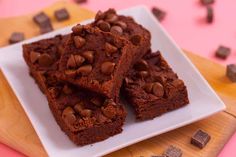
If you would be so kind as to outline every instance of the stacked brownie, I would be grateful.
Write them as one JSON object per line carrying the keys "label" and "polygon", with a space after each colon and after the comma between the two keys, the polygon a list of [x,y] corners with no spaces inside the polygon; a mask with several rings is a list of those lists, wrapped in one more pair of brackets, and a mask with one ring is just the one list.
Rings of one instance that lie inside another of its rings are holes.
{"label": "stacked brownie", "polygon": [[[77,25],[72,28],[72,33],[63,36],[59,35],[53,38],[41,40],[33,43],[23,45],[23,55],[26,62],[29,67],[30,74],[35,80],[41,90],[46,96],[48,100],[50,108],[58,124],[74,143],[80,146],[101,141],[121,132],[126,116],[126,112],[119,96],[121,90],[127,101],[131,104],[135,111],[138,120],[150,119],[169,111],[188,104],[187,90],[184,84],[171,69],[162,57],[160,53],[150,53],[150,33],[143,27],[135,22],[131,17],[121,16],[116,14],[115,10],[110,9],[104,13],[98,12],[93,23],[86,25]],[[123,91],[121,88],[123,82]]]}

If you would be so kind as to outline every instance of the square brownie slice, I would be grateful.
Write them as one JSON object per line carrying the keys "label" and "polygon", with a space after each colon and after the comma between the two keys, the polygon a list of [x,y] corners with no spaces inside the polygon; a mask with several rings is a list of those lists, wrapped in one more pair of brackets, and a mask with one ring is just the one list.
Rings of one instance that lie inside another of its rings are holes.
{"label": "square brownie slice", "polygon": [[125,79],[124,84],[124,90],[123,94],[125,95],[127,101],[131,104],[134,109],[136,114],[136,118],[139,120],[143,120],[155,118],[155,117],[167,112],[181,107],[189,103],[187,91],[186,87],[181,79],[178,78],[177,74],[173,72],[173,71],[168,64],[164,59],[160,53],[160,52],[151,53],[149,52],[139,61],[134,65],[133,69],[130,70],[128,75]]}
{"label": "square brownie slice", "polygon": [[93,92],[78,88],[66,82],[61,81],[57,79],[56,74],[58,67],[58,61],[61,55],[65,51],[62,46],[66,43],[70,35],[64,36],[56,36],[55,38],[47,39],[29,44],[23,45],[23,55],[26,62],[29,67],[30,73],[46,96],[48,100],[50,108],[59,126],[69,137],[74,143],[80,146],[96,142],[101,141],[121,132],[126,115],[124,108],[120,104],[116,104],[113,100],[97,94]]}
{"label": "square brownie slice", "polygon": [[67,81],[73,84],[78,86],[101,94],[109,98],[113,98],[116,102],[118,100],[120,88],[123,80],[135,59],[141,55],[137,52],[137,48],[132,45],[129,41],[114,35],[110,33],[104,32],[96,28],[94,28],[89,25],[81,26],[83,25],[77,25],[72,29],[73,31],[67,43],[65,49],[65,53],[61,57],[59,65],[60,72],[58,73],[58,77],[62,80]]}

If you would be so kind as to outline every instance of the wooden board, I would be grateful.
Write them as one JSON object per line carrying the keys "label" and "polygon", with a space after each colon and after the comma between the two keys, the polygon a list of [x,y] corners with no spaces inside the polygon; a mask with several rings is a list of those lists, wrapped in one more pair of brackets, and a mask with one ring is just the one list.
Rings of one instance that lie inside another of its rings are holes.
{"label": "wooden board", "polygon": [[[227,105],[226,111],[217,114],[206,119],[178,129],[152,138],[138,143],[107,155],[107,157],[139,157],[141,156],[148,157],[152,155],[156,155],[161,154],[168,145],[175,145],[184,150],[184,157],[215,157],[236,129],[236,85],[231,83],[225,76],[225,68],[204,58],[200,57],[189,52],[186,53],[214,89]],[[0,108],[0,141],[21,152],[29,156],[36,156],[45,157],[47,155],[42,145],[29,120],[7,82],[2,73],[0,71],[0,101],[1,99]],[[4,19],[0,20],[0,32],[1,36],[0,41],[1,46],[6,45],[9,36],[12,31],[19,31],[24,30],[28,37],[38,35],[38,30],[32,21],[32,15],[26,15],[26,16],[8,19]],[[53,18],[53,10],[63,7],[66,7],[72,16],[70,20],[62,23],[59,23],[53,20],[53,25],[55,29],[66,25],[75,23],[84,19],[94,17],[93,13],[74,4],[70,4],[65,2],[59,2],[44,10]],[[205,149],[200,150],[194,147],[189,144],[190,137],[194,132],[198,128],[204,129],[212,135],[212,139]]]}

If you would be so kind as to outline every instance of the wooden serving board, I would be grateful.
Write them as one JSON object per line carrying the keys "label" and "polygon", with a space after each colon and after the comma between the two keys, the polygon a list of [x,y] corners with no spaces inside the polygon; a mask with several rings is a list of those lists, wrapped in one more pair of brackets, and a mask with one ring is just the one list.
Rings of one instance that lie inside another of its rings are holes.
{"label": "wooden serving board", "polygon": [[[193,54],[189,52],[185,51],[188,56],[226,104],[227,108],[226,111],[217,114],[206,119],[178,129],[152,138],[127,147],[106,156],[109,157],[138,157],[142,156],[147,157],[160,154],[170,145],[175,145],[181,148],[184,153],[183,157],[215,157],[220,151],[224,145],[234,132],[236,128],[236,84],[231,83],[225,76],[225,67]],[[0,101],[1,99],[0,108],[0,141],[21,152],[29,156],[37,157],[35,156],[45,157],[47,155],[41,143],[30,122],[16,97],[11,89],[2,73],[0,71]],[[58,28],[81,21],[94,16],[94,13],[81,8],[75,4],[64,2],[59,2],[44,10],[46,13],[51,16],[54,28]],[[0,46],[5,46],[12,31],[21,31],[25,32],[27,38],[38,35],[39,29],[32,21],[33,14],[20,17],[0,20],[0,32],[1,36],[0,41]],[[211,134],[212,138],[209,144],[202,151],[189,144],[191,135],[199,128],[205,130]],[[71,17],[70,20],[60,23],[55,20],[53,16],[53,10],[66,7],[70,13]]]}

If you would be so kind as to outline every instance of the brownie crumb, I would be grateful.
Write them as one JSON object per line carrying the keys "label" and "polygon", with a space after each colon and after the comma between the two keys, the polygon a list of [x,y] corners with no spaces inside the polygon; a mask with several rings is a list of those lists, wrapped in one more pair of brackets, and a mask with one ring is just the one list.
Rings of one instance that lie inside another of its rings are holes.
{"label": "brownie crumb", "polygon": [[192,136],[191,140],[191,144],[192,144],[197,147],[201,149],[205,147],[208,142],[209,142],[211,138],[209,134],[199,129],[200,130],[195,131],[197,132]]}
{"label": "brownie crumb", "polygon": [[24,33],[19,32],[15,32],[13,33],[12,33],[11,37],[10,35],[9,43],[12,44],[22,41],[25,39],[24,34]]}
{"label": "brownie crumb", "polygon": [[161,8],[153,7],[152,10],[153,15],[160,21],[164,20],[165,16],[166,16],[166,12],[160,9]]}
{"label": "brownie crumb", "polygon": [[215,53],[215,56],[222,59],[226,59],[230,54],[231,53],[231,49],[227,47],[223,46],[219,46]]}
{"label": "brownie crumb", "polygon": [[55,16],[58,21],[62,21],[66,20],[70,18],[68,11],[67,12],[66,8],[61,8],[63,9],[56,10],[54,13]]}
{"label": "brownie crumb", "polygon": [[227,65],[226,75],[232,82],[236,82],[236,64],[229,64],[231,65]]}
{"label": "brownie crumb", "polygon": [[207,23],[212,23],[214,19],[214,15],[213,8],[209,6],[207,8],[207,19],[206,17]]}
{"label": "brownie crumb", "polygon": [[201,4],[205,5],[209,5],[214,3],[216,1],[212,0],[200,0]]}
{"label": "brownie crumb", "polygon": [[172,145],[170,146],[169,146],[165,152],[163,154],[164,157],[182,157],[182,153],[183,154],[181,149],[178,148]]}

